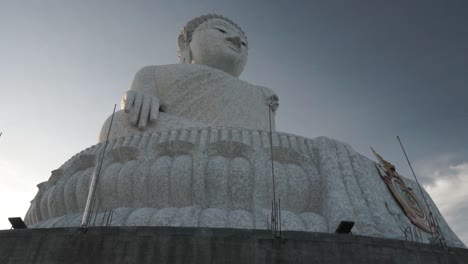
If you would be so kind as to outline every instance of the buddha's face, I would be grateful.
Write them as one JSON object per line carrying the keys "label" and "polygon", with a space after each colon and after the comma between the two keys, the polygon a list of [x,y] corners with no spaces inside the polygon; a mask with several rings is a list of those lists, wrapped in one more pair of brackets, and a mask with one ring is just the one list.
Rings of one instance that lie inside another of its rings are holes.
{"label": "buddha's face", "polygon": [[192,59],[191,63],[205,65],[222,70],[237,77],[241,74],[245,66],[247,59],[247,46],[245,37],[240,30],[228,22],[222,19],[210,19],[199,25],[193,33],[190,47]]}

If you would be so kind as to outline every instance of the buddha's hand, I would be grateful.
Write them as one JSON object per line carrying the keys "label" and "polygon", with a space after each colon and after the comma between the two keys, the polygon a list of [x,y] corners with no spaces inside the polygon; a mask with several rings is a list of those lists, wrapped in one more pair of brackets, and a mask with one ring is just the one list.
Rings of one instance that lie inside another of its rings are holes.
{"label": "buddha's hand", "polygon": [[121,107],[124,111],[130,115],[130,121],[132,125],[138,126],[138,128],[144,130],[149,122],[155,122],[158,116],[160,105],[160,101],[158,97],[146,94],[141,92],[129,90],[122,98],[121,103]]}

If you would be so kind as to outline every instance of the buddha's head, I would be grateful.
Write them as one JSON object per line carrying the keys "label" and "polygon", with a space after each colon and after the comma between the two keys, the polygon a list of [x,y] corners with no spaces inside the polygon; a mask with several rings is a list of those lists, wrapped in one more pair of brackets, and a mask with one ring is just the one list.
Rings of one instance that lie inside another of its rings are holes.
{"label": "buddha's head", "polygon": [[245,66],[247,59],[247,39],[245,34],[237,24],[227,18],[220,15],[210,14],[195,18],[188,22],[179,36],[178,43],[179,63],[202,64],[224,71],[233,75],[239,77]]}

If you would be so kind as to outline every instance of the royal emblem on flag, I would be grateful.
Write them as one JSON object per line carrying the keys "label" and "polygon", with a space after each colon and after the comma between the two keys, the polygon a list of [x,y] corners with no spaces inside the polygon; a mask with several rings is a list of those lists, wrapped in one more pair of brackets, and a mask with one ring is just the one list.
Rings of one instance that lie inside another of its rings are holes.
{"label": "royal emblem on flag", "polygon": [[435,233],[435,226],[428,214],[428,210],[412,191],[411,187],[407,186],[401,176],[397,173],[394,165],[383,159],[372,147],[371,149],[378,161],[375,165],[381,177],[398,203],[412,223],[425,232],[430,233]]}

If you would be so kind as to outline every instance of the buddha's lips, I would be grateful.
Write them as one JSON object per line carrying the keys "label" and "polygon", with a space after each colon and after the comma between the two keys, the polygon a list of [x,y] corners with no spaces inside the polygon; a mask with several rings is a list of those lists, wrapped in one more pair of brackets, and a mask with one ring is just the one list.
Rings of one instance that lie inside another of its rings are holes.
{"label": "buddha's lips", "polygon": [[226,41],[229,47],[235,51],[240,53],[240,51],[241,51],[239,46],[238,46],[232,42],[230,41]]}

